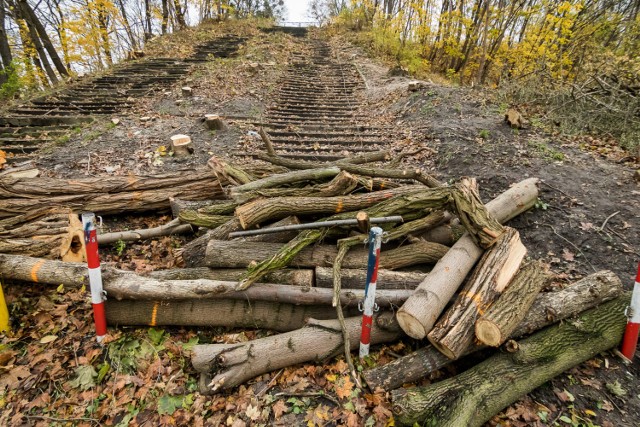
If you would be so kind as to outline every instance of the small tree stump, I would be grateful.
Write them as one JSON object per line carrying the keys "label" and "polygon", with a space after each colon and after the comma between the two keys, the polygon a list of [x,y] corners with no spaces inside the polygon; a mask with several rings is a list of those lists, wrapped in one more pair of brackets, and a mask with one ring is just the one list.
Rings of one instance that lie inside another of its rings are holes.
{"label": "small tree stump", "polygon": [[173,151],[175,157],[183,157],[191,155],[193,152],[193,148],[191,144],[191,139],[188,135],[179,134],[177,135],[173,135],[171,138],[172,151]]}
{"label": "small tree stump", "polygon": [[186,86],[181,88],[182,96],[185,97],[190,97],[193,95],[193,91],[191,87]]}
{"label": "small tree stump", "polygon": [[205,126],[210,130],[218,130],[223,131],[229,128],[219,115],[211,114],[206,114],[205,117]]}

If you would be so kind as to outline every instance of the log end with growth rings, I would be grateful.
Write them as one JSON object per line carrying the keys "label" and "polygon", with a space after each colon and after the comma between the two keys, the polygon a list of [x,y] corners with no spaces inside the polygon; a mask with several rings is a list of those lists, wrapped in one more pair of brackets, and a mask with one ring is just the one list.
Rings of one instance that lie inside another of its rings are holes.
{"label": "log end with growth rings", "polygon": [[424,327],[420,321],[412,315],[404,311],[401,310],[396,314],[398,322],[401,326],[402,330],[410,337],[416,339],[424,339],[428,332]]}
{"label": "log end with growth rings", "polygon": [[476,320],[475,329],[475,334],[478,340],[483,343],[489,346],[496,347],[500,345],[504,340],[499,327],[494,323],[490,321],[482,319]]}

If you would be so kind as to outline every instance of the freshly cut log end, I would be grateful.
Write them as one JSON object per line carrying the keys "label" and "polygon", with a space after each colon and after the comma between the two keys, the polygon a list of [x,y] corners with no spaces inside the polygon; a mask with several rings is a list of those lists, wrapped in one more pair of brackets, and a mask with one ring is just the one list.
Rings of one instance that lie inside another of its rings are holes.
{"label": "freshly cut log end", "polygon": [[69,231],[60,248],[60,258],[66,262],[86,262],[86,255],[84,235],[84,231],[82,225],[82,223],[76,214],[69,214]]}
{"label": "freshly cut log end", "polygon": [[[397,314],[397,318],[398,322],[402,327],[405,333],[410,337],[416,339],[422,339],[426,336],[428,332],[425,328],[421,321],[413,316],[409,313],[400,310]],[[433,318],[431,322],[434,323],[437,319]]]}
{"label": "freshly cut log end", "polygon": [[476,321],[475,330],[475,334],[479,341],[489,346],[496,347],[500,345],[507,337],[503,336],[499,327],[493,322],[489,320],[484,319],[480,319]]}
{"label": "freshly cut log end", "polygon": [[193,149],[191,139],[188,135],[178,134],[171,137],[171,144],[173,153],[175,157],[183,157],[191,155],[193,153]]}

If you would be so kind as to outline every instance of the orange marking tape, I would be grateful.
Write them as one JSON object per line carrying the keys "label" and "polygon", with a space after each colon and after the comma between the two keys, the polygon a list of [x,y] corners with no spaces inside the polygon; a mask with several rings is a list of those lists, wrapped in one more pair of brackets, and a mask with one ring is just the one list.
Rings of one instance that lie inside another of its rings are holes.
{"label": "orange marking tape", "polygon": [[343,200],[341,199],[339,199],[338,202],[335,212],[335,213],[339,213],[342,212],[343,206]]}
{"label": "orange marking tape", "polygon": [[159,304],[158,302],[155,302],[152,311],[152,315],[151,319],[150,326],[156,326],[157,317],[157,313]]}
{"label": "orange marking tape", "polygon": [[460,292],[460,296],[467,298],[471,300],[476,304],[478,313],[481,315],[483,315],[485,311],[488,307],[488,304],[484,303],[479,295],[474,293],[464,292]]}
{"label": "orange marking tape", "polygon": [[40,268],[41,268],[45,261],[46,260],[42,259],[37,262],[33,267],[30,273],[30,275],[32,282],[39,283],[37,274]]}

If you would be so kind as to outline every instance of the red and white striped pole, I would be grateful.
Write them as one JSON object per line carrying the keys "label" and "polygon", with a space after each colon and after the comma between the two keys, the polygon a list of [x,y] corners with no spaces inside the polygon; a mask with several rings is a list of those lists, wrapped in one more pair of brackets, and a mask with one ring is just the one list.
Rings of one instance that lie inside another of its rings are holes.
{"label": "red and white striped pole", "polygon": [[361,359],[369,355],[370,339],[373,317],[373,313],[376,309],[375,298],[378,271],[383,230],[379,227],[371,227],[369,234],[369,250],[367,274],[367,281],[365,290],[361,336],[359,355]]}
{"label": "red and white striped pole", "polygon": [[93,314],[98,344],[102,342],[107,332],[106,319],[104,303],[104,296],[101,272],[98,250],[97,233],[95,226],[95,213],[83,213],[82,218],[89,275],[91,298],[93,309]]}
{"label": "red and white striped pole", "polygon": [[627,310],[628,320],[625,331],[621,351],[625,357],[631,360],[634,356],[637,346],[640,329],[640,263],[639,263],[630,305]]}

